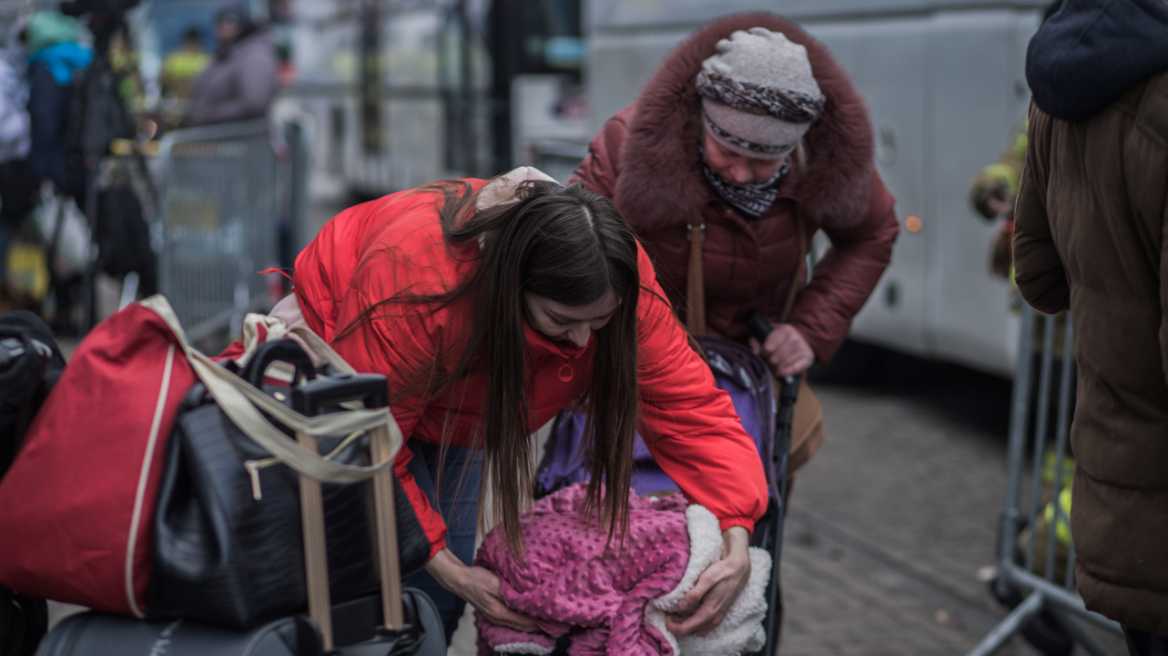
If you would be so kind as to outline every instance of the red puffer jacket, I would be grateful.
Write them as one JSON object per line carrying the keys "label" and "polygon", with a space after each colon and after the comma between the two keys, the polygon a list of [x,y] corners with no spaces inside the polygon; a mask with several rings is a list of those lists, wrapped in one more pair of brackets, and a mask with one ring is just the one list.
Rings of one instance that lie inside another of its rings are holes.
{"label": "red puffer jacket", "polygon": [[[457,364],[475,300],[467,297],[441,308],[389,305],[389,312],[378,312],[353,333],[337,341],[337,336],[375,303],[402,293],[426,295],[454,288],[478,266],[473,254],[453,254],[443,238],[436,205],[442,197],[437,191],[402,192],[350,208],[332,219],[296,260],[294,290],[309,327],[329,341],[356,370],[387,375],[390,391],[403,389],[419,372],[448,370]],[[640,249],[641,287],[638,311],[640,397],[646,442],[660,467],[677,482],[688,501],[708,507],[720,520],[723,530],[738,524],[750,530],[766,508],[767,490],[761,462],[750,437],[744,432],[728,396],[716,388],[708,367],[689,346],[686,335],[660,289],[647,255]],[[425,394],[396,402],[391,409],[405,437],[466,447],[480,421],[487,374],[477,371],[434,399]],[[524,322],[531,358],[528,376],[531,425],[543,426],[566,404],[586,392],[596,341],[583,348],[550,340]],[[405,467],[413,454],[403,447],[394,468],[432,544],[432,555],[445,546],[445,526]],[[469,181],[476,190],[485,182]]]}
{"label": "red puffer jacket", "polygon": [[[633,103],[611,118],[590,144],[588,156],[574,174],[587,188],[611,199],[647,247],[671,301],[684,311],[689,255],[688,227],[692,213],[702,211],[706,228],[703,261],[707,323],[710,333],[744,342],[749,334],[739,319],[753,307],[774,323],[778,321],[798,267],[800,246],[795,218],[798,204],[807,222],[808,238],[822,228],[833,244],[816,265],[809,285],[800,293],[789,318],[824,363],[831,359],[889,262],[898,227],[891,196],[873,168],[873,134],[867,111],[851,80],[826,49],[791,22],[761,11],[723,18],[697,31],[665,59]],[[827,100],[825,112],[805,134],[806,168],[788,173],[770,210],[750,223],[718,195],[701,174],[698,147],[701,131],[694,79],[720,39],[756,26],[783,33],[792,41],[806,47],[815,77]]]}

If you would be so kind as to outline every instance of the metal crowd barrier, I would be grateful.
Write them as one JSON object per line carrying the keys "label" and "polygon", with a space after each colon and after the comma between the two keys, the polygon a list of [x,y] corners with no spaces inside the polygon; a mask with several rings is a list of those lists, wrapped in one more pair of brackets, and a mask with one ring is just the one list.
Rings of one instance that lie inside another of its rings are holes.
{"label": "metal crowd barrier", "polygon": [[273,145],[273,128],[267,119],[176,130],[165,134],[160,143],[157,165],[157,180],[160,197],[155,229],[156,248],[159,253],[159,288],[174,308],[190,339],[196,340],[239,324],[246,312],[266,309],[269,302],[264,277],[257,272],[278,265],[277,157]]}
{"label": "metal crowd barrier", "polygon": [[[1008,474],[1005,504],[999,522],[997,575],[991,585],[998,600],[1013,598],[1018,605],[967,656],[986,656],[995,652],[1016,634],[1024,633],[1033,644],[1036,640],[1030,623],[1042,621],[1095,656],[1104,656],[1109,653],[1083,621],[1121,634],[1120,625],[1087,609],[1076,591],[1074,578],[1075,556],[1068,518],[1073,460],[1067,447],[1074,400],[1071,390],[1076,378],[1073,352],[1074,332],[1069,313],[1056,316],[1038,315],[1035,310],[1023,302],[1016,374],[1013,389],[1008,452]],[[1026,464],[1028,445],[1031,449],[1028,481]]]}

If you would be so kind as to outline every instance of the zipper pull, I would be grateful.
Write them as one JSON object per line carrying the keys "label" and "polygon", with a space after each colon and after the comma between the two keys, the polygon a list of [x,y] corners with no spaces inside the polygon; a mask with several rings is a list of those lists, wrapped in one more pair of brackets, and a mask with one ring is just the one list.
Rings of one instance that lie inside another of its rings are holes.
{"label": "zipper pull", "polygon": [[251,480],[252,491],[254,500],[258,501],[262,499],[262,493],[259,476],[260,462],[253,460],[249,460],[244,463]]}
{"label": "zipper pull", "polygon": [[268,467],[279,462],[279,458],[272,457],[260,460],[251,460],[245,461],[244,465],[249,474],[251,482],[253,497],[254,500],[258,501],[262,499],[262,492],[259,474],[261,469]]}

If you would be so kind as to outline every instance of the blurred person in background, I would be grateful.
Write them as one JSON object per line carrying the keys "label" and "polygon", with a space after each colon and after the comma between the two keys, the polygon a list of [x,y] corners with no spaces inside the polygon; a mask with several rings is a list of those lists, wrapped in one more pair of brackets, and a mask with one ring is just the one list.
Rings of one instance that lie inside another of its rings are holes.
{"label": "blurred person in background", "polygon": [[161,91],[164,97],[185,99],[189,97],[192,83],[197,76],[205,70],[210,63],[212,57],[205,51],[203,30],[196,26],[191,26],[184,31],[182,45],[165,57],[160,76]]}
{"label": "blurred person in background", "polygon": [[91,47],[80,43],[81,27],[75,18],[52,12],[34,12],[23,32],[28,66],[30,131],[29,172],[34,184],[43,185],[52,181],[60,191],[76,196],[80,190],[68,180],[66,162],[65,142],[71,98],[71,84],[77,71],[89,65],[93,56]]}
{"label": "blurred person in background", "polygon": [[1014,204],[1018,191],[1027,145],[1026,123],[1022,127],[1014,131],[1007,147],[996,161],[986,166],[971,182],[969,200],[971,208],[990,223],[1004,218],[991,246],[990,271],[997,276],[1011,281],[1013,275],[1012,252],[1012,242],[1014,227]]}
{"label": "blurred person in background", "polygon": [[[872,126],[860,95],[829,51],[794,24],[773,14],[759,12],[724,17],[700,29],[668,55],[633,103],[612,117],[593,140],[574,176],[591,190],[612,199],[653,258],[662,285],[679,314],[687,313],[691,222],[701,222],[705,324],[711,335],[755,345],[779,377],[800,374],[817,361],[830,362],[887,265],[898,230],[893,198],[874,169]],[[833,243],[809,277],[804,258],[813,236],[822,229]],[[741,319],[754,308],[775,328],[763,345],[755,342]],[[793,471],[807,461],[819,446],[814,436],[795,435],[791,446]],[[787,309],[791,290],[798,293]]]}
{"label": "blurred person in background", "polygon": [[[990,273],[1013,282],[1013,263],[1012,246],[1014,227],[1014,209],[1026,153],[1028,123],[1024,121],[1020,127],[1015,128],[1010,136],[1007,146],[996,161],[988,165],[972,179],[970,187],[969,202],[972,209],[989,222],[1004,219],[991,245],[990,262]],[[1061,7],[1063,0],[1055,0],[1044,9],[1042,17],[1043,23]]]}
{"label": "blurred person in background", "polygon": [[253,21],[246,4],[232,4],[219,9],[215,19],[215,31],[218,42],[213,58],[204,71],[195,78],[190,87],[190,101],[185,121],[187,127],[265,117],[277,90],[278,59],[276,51],[265,30]]}
{"label": "blurred person in background", "polygon": [[1168,450],[1168,115],[1168,4],[1162,0],[1070,0],[1039,29],[1028,48],[1026,73],[1032,92],[1026,160],[1017,204],[1014,243],[1015,279],[1022,295],[1037,309],[1050,313],[1069,309],[1076,325],[1075,351],[1078,364],[1078,398],[1070,436],[1075,459],[1070,516],[1077,588],[1087,607],[1123,625],[1131,655],[1168,655]]}
{"label": "blurred person in background", "polygon": [[12,238],[18,231],[36,202],[35,188],[29,175],[27,158],[30,150],[30,119],[27,107],[29,90],[25,76],[24,53],[17,36],[25,25],[24,21],[15,25],[6,42],[6,47],[0,50],[0,282],[7,278],[7,253]]}

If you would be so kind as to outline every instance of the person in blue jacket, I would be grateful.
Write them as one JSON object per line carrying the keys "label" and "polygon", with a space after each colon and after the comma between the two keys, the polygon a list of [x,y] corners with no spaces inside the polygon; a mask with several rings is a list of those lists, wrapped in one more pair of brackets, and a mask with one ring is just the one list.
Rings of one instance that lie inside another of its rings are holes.
{"label": "person in blue jacket", "polygon": [[44,11],[33,14],[24,31],[29,83],[29,107],[31,142],[28,162],[29,174],[34,183],[41,185],[50,181],[60,190],[67,193],[74,191],[76,186],[68,179],[66,167],[65,138],[69,115],[71,84],[76,73],[88,65],[93,57],[92,48],[79,42],[81,27],[76,19],[54,12]]}

